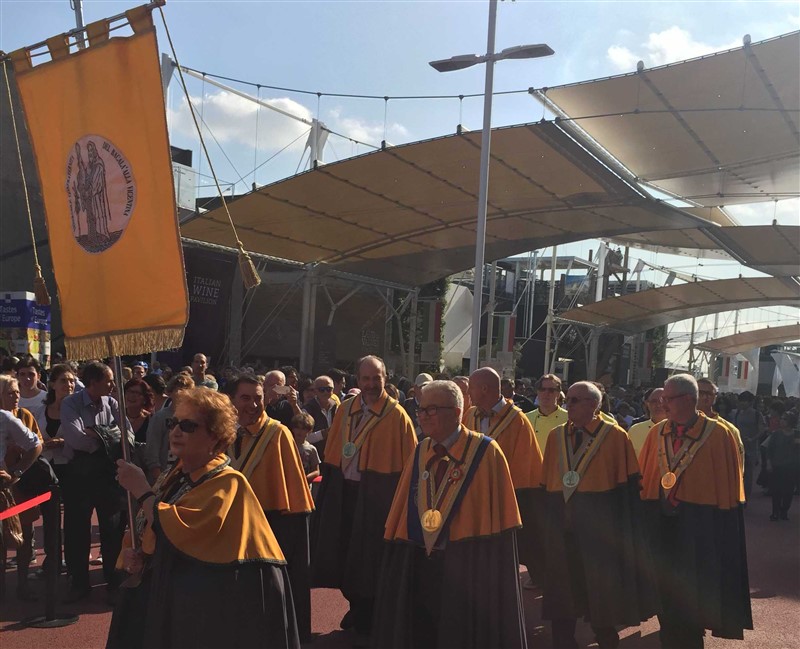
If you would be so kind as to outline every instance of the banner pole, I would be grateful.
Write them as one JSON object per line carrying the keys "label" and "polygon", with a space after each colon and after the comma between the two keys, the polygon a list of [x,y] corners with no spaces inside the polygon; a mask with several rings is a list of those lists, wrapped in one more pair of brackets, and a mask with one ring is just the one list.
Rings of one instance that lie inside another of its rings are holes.
{"label": "banner pole", "polygon": [[[120,356],[113,356],[114,374],[116,378],[117,398],[120,416],[119,426],[121,431],[121,445],[124,462],[131,462],[132,455],[128,433],[128,422],[126,411],[124,393],[124,386],[122,380],[122,360]],[[139,550],[139,545],[135,525],[135,508],[133,495],[126,490],[126,498],[129,530],[132,550]],[[130,575],[120,586],[133,589],[141,583],[141,575]]]}

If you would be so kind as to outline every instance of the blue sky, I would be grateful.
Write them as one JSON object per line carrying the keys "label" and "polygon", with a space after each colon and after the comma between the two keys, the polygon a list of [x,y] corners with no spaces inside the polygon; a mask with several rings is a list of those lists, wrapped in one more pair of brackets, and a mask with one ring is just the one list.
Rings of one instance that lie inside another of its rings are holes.
{"label": "blue sky", "polygon": [[[483,92],[483,66],[441,75],[428,66],[428,61],[468,53],[485,53],[488,1],[323,1],[259,2],[170,0],[164,12],[182,64],[195,69],[251,82],[317,92],[401,96],[473,94]],[[563,84],[633,71],[640,58],[650,67],[741,45],[745,33],[755,42],[800,28],[800,5],[796,2],[745,1],[735,2],[557,2],[520,0],[499,3],[496,47],[545,42],[555,50],[555,56],[538,60],[501,62],[495,69],[495,92]],[[209,137],[209,145],[217,173],[225,182],[251,184],[255,165],[257,183],[264,184],[294,173],[301,164],[306,126],[262,109],[258,114],[258,143],[256,147],[256,105],[189,78],[189,90],[226,155]],[[459,120],[470,130],[481,129],[482,98],[427,100],[376,100],[321,97],[262,89],[260,96],[293,113],[321,119],[329,128],[376,146],[384,138],[396,144],[452,133]],[[68,0],[0,0],[0,49],[10,51],[74,27],[74,16]],[[195,150],[195,166],[207,173],[207,164],[199,162],[197,137],[193,134],[177,79],[172,82],[167,103],[173,144]],[[493,127],[541,119],[542,107],[524,93],[494,97]],[[635,253],[645,259],[709,277],[737,276],[741,270],[736,264]],[[798,201],[742,208],[735,215],[744,223],[798,223]],[[136,2],[84,2],[84,19],[86,23],[124,11]],[[324,154],[328,162],[369,151],[369,147],[332,136]],[[786,313],[796,318],[797,310],[770,309],[741,315],[740,322],[786,323]],[[561,248],[559,253],[586,256],[597,242],[584,242]],[[157,13],[160,50],[166,53],[168,45]],[[231,84],[255,96],[255,87]],[[647,278],[660,283],[664,280],[655,273]]]}

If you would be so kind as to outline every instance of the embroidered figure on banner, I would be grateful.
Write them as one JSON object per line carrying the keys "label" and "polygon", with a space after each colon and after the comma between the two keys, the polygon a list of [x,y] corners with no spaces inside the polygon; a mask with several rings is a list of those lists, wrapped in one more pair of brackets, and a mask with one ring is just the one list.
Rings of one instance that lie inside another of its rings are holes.
{"label": "embroidered figure on banner", "polygon": [[[85,135],[76,142],[67,160],[66,171],[66,188],[70,210],[73,235],[76,241],[87,253],[101,253],[115,244],[123,234],[134,210],[136,201],[136,185],[130,164],[120,150],[105,138],[95,135]],[[82,153],[84,146],[87,153],[86,161]]]}

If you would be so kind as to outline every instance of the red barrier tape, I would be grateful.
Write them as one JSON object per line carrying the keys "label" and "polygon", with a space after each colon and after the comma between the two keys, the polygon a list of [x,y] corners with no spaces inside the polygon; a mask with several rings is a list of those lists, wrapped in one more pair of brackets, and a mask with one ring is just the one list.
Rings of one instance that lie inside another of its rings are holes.
{"label": "red barrier tape", "polygon": [[31,499],[18,504],[0,513],[0,520],[2,520],[32,508],[50,499],[52,494],[48,491]]}

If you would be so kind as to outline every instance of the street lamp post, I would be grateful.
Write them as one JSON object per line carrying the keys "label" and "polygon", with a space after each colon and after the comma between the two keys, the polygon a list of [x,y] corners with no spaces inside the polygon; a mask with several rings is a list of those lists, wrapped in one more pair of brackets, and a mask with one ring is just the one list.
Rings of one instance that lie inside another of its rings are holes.
{"label": "street lamp post", "polygon": [[470,372],[474,372],[479,366],[480,323],[483,309],[482,298],[486,235],[488,183],[491,139],[491,122],[494,62],[506,59],[527,59],[553,55],[554,51],[546,44],[526,45],[507,48],[495,55],[495,43],[497,0],[490,0],[487,43],[487,53],[481,57],[475,54],[454,56],[449,59],[434,61],[428,63],[439,72],[448,72],[467,68],[482,63],[486,64],[483,122],[480,158],[479,192],[475,259],[472,324],[470,354]]}

